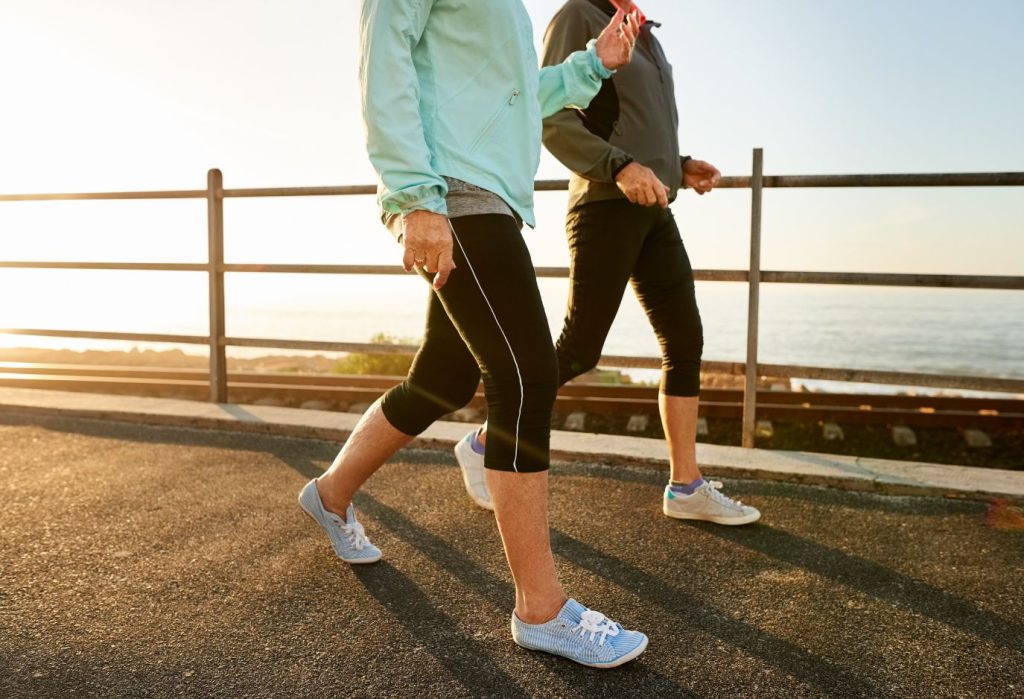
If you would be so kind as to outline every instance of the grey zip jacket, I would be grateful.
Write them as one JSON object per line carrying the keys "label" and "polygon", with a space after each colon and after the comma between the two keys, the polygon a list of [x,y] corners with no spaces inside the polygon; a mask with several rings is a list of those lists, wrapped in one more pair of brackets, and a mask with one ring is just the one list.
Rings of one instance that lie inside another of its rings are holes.
{"label": "grey zip jacket", "polygon": [[[585,109],[564,109],[544,120],[543,143],[556,158],[572,171],[569,190],[569,211],[592,201],[625,198],[615,183],[615,176],[629,163],[635,161],[652,169],[662,182],[671,189],[670,200],[674,199],[682,182],[682,166],[678,138],[678,118],[671,67],[652,29],[661,25],[647,20],[638,39],[632,61],[604,83],[596,96]],[[545,34],[543,62],[544,66],[561,64],[573,51],[585,49],[588,41],[606,26],[616,8],[607,0],[568,0],[552,20]]]}

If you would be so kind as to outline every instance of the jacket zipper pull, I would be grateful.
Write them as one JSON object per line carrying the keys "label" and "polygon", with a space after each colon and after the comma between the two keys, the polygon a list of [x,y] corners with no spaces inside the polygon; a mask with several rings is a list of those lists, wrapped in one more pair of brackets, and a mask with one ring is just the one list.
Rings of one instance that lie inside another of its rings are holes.
{"label": "jacket zipper pull", "polygon": [[520,93],[520,90],[516,89],[514,89],[510,98],[508,102],[509,105],[513,105],[517,99]]}

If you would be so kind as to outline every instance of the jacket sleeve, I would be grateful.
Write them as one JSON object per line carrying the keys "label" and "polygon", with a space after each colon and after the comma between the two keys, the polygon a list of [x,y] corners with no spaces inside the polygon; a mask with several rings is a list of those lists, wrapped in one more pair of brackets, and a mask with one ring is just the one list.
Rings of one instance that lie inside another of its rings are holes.
{"label": "jacket sleeve", "polygon": [[591,39],[583,50],[572,51],[555,65],[546,65],[540,69],[539,98],[543,117],[547,117],[567,107],[586,107],[598,92],[604,79],[608,78],[614,73],[605,67],[595,51],[596,40]]}
{"label": "jacket sleeve", "polygon": [[369,156],[381,183],[379,202],[384,211],[394,214],[404,214],[414,210],[426,210],[446,215],[447,183],[433,170],[430,151],[426,142],[419,106],[419,84],[412,57],[412,49],[421,38],[434,0],[362,0],[360,23],[360,79],[363,117]]}
{"label": "jacket sleeve", "polygon": [[[589,180],[605,182],[612,182],[620,170],[634,160],[630,155],[592,132],[586,127],[575,109],[563,109],[544,116],[543,142],[550,152],[571,171]],[[545,34],[543,62],[545,66],[560,64],[590,40],[591,35],[599,31],[580,10],[569,4],[554,17]]]}

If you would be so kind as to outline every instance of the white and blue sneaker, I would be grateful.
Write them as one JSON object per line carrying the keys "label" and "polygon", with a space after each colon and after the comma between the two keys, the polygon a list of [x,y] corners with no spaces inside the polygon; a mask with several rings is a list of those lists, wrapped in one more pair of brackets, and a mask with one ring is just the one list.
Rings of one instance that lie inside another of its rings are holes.
{"label": "white and blue sneaker", "polygon": [[605,669],[619,666],[637,657],[647,648],[648,637],[640,632],[626,630],[599,612],[588,609],[573,599],[569,599],[560,610],[555,618],[543,624],[525,624],[513,612],[512,619],[512,633],[514,641],[524,648],[546,652],[564,657],[586,666]]}
{"label": "white and blue sneaker", "polygon": [[759,510],[727,496],[721,492],[722,483],[718,481],[705,481],[690,495],[674,492],[670,486],[666,486],[663,499],[663,513],[671,518],[707,521],[723,525],[742,525],[757,521],[761,516]]}
{"label": "white and blue sneaker", "polygon": [[484,467],[484,456],[473,449],[473,442],[478,430],[473,430],[457,443],[454,449],[456,459],[460,467],[465,487],[469,496],[478,506],[493,511],[494,507],[486,483]]}
{"label": "white and blue sneaker", "polygon": [[317,480],[313,479],[301,491],[298,498],[299,505],[324,531],[328,536],[336,555],[343,561],[353,564],[366,564],[378,561],[382,555],[381,551],[369,541],[362,526],[356,518],[353,506],[349,505],[344,519],[325,509],[316,486]]}

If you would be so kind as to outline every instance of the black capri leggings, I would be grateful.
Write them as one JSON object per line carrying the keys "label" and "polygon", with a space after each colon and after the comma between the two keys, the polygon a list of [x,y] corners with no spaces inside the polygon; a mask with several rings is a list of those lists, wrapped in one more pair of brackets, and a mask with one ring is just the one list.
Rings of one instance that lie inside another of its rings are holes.
{"label": "black capri leggings", "polygon": [[488,407],[488,437],[484,467],[503,471],[536,472],[548,469],[551,412],[557,388],[558,366],[530,255],[514,218],[506,215],[492,214],[452,218],[455,269],[440,292],[431,290],[424,339],[406,380],[383,396],[383,414],[394,427],[407,435],[418,435],[440,417],[467,404],[472,399],[482,375]]}
{"label": "black capri leggings", "polygon": [[690,397],[699,395],[703,332],[695,295],[693,272],[671,210],[635,205],[624,199],[587,203],[570,212],[566,221],[572,268],[569,300],[563,330],[557,344],[560,385],[596,367],[609,330],[620,306],[627,282],[631,281],[659,341],[663,368],[661,392],[668,395]]}

